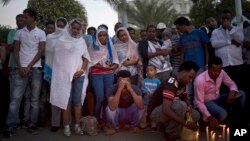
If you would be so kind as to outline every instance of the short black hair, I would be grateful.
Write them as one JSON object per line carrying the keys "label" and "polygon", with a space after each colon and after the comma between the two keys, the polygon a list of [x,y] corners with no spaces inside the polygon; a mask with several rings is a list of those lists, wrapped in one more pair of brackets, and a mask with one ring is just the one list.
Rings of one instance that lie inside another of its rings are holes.
{"label": "short black hair", "polygon": [[187,61],[185,62],[180,65],[179,72],[183,70],[190,71],[191,70],[195,70],[193,71],[198,72],[199,68],[199,67],[195,62],[191,61]]}
{"label": "short black hair", "polygon": [[174,25],[185,25],[189,26],[190,25],[190,21],[185,17],[180,17],[176,19],[174,23]]}
{"label": "short black hair", "polygon": [[117,73],[116,77],[117,75],[117,80],[119,77],[126,78],[128,77],[129,79],[131,77],[131,73],[127,70],[121,70]]}
{"label": "short black hair", "polygon": [[32,17],[33,17],[36,22],[37,16],[37,12],[32,8],[28,8],[24,10],[23,13],[27,13]]}
{"label": "short black hair", "polygon": [[18,17],[23,17],[23,14],[18,14],[17,16],[16,14],[16,19],[20,18]]}
{"label": "short black hair", "polygon": [[55,25],[55,21],[51,20],[50,20],[46,22],[45,27],[46,27],[51,24],[54,25]]}
{"label": "short black hair", "polygon": [[217,56],[215,56],[211,58],[208,60],[208,68],[211,68],[213,64],[216,65],[222,65],[223,63],[221,58]]}
{"label": "short black hair", "polygon": [[148,25],[146,29],[147,32],[149,29],[150,28],[155,28],[156,30],[156,26],[154,25]]}
{"label": "short black hair", "polygon": [[134,30],[135,32],[135,29],[131,27],[128,27],[127,30],[129,31]]}
{"label": "short black hair", "polygon": [[209,18],[214,18],[216,21],[216,18],[214,16],[210,15],[208,17],[207,15],[204,19],[204,23],[206,23],[206,20]]}
{"label": "short black hair", "polygon": [[88,27],[87,32],[88,34],[90,30],[92,30],[96,31],[96,28],[92,26],[90,27]]}

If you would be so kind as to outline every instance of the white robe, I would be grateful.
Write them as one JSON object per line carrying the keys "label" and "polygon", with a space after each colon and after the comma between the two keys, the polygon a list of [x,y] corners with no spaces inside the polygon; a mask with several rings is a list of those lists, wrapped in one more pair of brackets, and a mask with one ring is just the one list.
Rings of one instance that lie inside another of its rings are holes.
{"label": "white robe", "polygon": [[[87,48],[86,44],[83,38],[74,38],[70,36],[68,32],[65,32],[65,34],[59,38],[54,52],[53,67],[51,86],[51,93],[50,100],[51,104],[66,110],[67,108],[70,95],[71,91],[73,77],[74,73],[81,69],[82,63],[82,56],[90,61],[90,57]],[[81,100],[83,104],[83,102],[85,98],[86,92],[86,88],[83,87]],[[87,86],[88,81],[85,81],[87,79],[85,76],[84,84],[82,85]]]}

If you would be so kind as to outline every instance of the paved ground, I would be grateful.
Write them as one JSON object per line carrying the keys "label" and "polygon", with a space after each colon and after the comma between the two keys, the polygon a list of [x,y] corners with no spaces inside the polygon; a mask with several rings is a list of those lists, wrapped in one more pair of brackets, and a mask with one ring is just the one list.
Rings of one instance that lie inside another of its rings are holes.
{"label": "paved ground", "polygon": [[[107,136],[103,133],[105,132],[101,132],[96,136],[88,136],[86,135],[82,136],[74,135],[74,133],[71,137],[67,138],[63,137],[63,131],[62,129],[57,132],[54,133],[50,132],[50,128],[40,128],[38,129],[39,133],[38,135],[32,135],[29,133],[27,133],[25,129],[21,129],[17,130],[15,134],[11,139],[11,141],[165,141],[165,139],[162,133],[158,132],[156,132],[144,131],[144,134],[136,134],[131,132],[125,131],[120,132],[112,136]],[[201,132],[200,133],[200,137],[198,141],[204,141],[206,140],[205,135],[205,133]]]}

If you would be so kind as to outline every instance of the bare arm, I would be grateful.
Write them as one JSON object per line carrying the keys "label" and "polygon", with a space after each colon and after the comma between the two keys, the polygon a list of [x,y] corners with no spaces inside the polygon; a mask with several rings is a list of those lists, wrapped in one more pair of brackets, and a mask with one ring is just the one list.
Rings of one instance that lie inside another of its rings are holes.
{"label": "bare arm", "polygon": [[88,63],[88,59],[87,59],[83,57],[82,56],[82,61],[83,61],[81,69],[76,72],[75,73],[73,77],[73,79],[80,77],[85,71],[87,67]]}
{"label": "bare arm", "polygon": [[39,42],[38,48],[38,52],[37,53],[33,59],[29,64],[27,67],[28,70],[30,70],[30,69],[42,56],[44,52],[45,46],[45,41],[41,41],[43,42]]}
{"label": "bare arm", "polygon": [[121,82],[119,82],[118,88],[114,96],[112,96],[108,98],[108,105],[111,111],[114,111],[118,106],[120,101],[120,97],[123,89],[125,85],[125,83]]}
{"label": "bare arm", "polygon": [[133,99],[136,106],[141,110],[144,108],[142,98],[142,96],[138,96],[134,90],[132,88],[130,84],[131,83],[127,83],[127,88],[131,95]]}
{"label": "bare arm", "polygon": [[19,54],[20,50],[20,41],[16,40],[14,42],[14,54],[17,65],[19,68],[21,67]]}

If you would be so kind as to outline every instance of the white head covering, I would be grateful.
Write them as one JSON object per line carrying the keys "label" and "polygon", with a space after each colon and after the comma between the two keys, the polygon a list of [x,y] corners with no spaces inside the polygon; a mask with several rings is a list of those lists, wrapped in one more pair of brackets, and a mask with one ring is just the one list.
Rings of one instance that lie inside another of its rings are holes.
{"label": "white head covering", "polygon": [[[93,36],[93,44],[88,48],[89,50],[90,55],[92,60],[91,65],[92,66],[104,59],[112,64],[112,63],[119,64],[118,57],[110,37],[109,38],[108,31],[106,29],[101,27],[101,28],[98,29],[95,36]],[[106,32],[107,34],[106,41],[106,45],[102,45],[99,40],[98,38],[98,34],[101,32]],[[105,56],[97,56],[96,57],[95,52],[102,50],[104,49],[106,52]]]}
{"label": "white head covering", "polygon": [[[54,54],[54,50],[56,46],[56,42],[58,41],[58,38],[62,36],[67,29],[68,25],[67,20],[65,18],[61,17],[57,19],[55,25],[56,28],[54,33],[47,35],[46,39],[45,56],[45,61],[44,74],[45,72],[44,77],[44,79],[48,81],[49,83],[51,80],[52,74],[52,70]],[[57,24],[58,20],[65,20],[66,22],[66,24],[64,28],[61,28],[57,27]]]}
{"label": "white head covering", "polygon": [[[118,57],[120,63],[119,70],[126,70],[130,71],[131,75],[133,76],[137,74],[138,73],[136,65],[130,66],[125,66],[124,67],[123,62],[131,58],[132,57],[136,59],[139,59],[139,55],[137,49],[137,45],[131,38],[129,34],[129,33],[125,27],[121,27],[116,30],[117,43],[113,45],[116,50]],[[125,43],[120,40],[118,35],[119,31],[125,31],[128,37],[128,42],[125,42]]]}
{"label": "white head covering", "polygon": [[[67,109],[70,94],[72,85],[73,76],[77,71],[81,69],[82,63],[83,63],[82,58],[83,57],[89,60],[90,62],[90,58],[87,50],[87,46],[83,38],[76,36],[73,37],[71,33],[71,26],[69,26],[67,32],[60,37],[56,45],[53,61],[53,68],[51,84],[51,93],[50,102],[54,105],[59,107],[63,109]],[[85,91],[86,89],[82,89],[82,103],[86,95]],[[72,23],[76,21],[77,23],[79,22],[74,19],[69,23]],[[57,95],[60,94],[60,96]]]}

